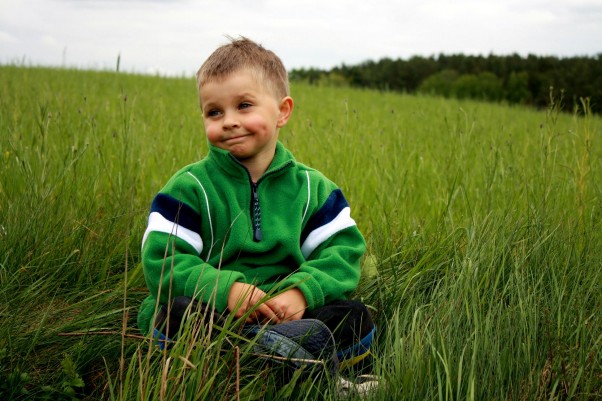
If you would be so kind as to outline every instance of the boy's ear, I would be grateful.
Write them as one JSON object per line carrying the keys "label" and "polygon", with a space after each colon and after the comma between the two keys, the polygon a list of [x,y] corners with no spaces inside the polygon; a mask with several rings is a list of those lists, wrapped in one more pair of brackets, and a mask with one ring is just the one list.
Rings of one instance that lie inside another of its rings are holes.
{"label": "boy's ear", "polygon": [[290,96],[286,96],[281,100],[279,105],[280,115],[277,123],[277,127],[280,128],[284,126],[288,121],[292,113],[293,107],[294,109],[294,104],[293,100]]}

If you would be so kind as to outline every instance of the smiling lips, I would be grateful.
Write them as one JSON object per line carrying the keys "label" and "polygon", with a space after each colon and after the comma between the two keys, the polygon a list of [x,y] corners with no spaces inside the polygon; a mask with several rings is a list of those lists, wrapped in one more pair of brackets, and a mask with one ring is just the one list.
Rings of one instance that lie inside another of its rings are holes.
{"label": "smiling lips", "polygon": [[242,134],[240,135],[236,135],[229,137],[223,139],[222,142],[227,143],[237,142],[245,138],[246,137],[252,135],[250,134]]}

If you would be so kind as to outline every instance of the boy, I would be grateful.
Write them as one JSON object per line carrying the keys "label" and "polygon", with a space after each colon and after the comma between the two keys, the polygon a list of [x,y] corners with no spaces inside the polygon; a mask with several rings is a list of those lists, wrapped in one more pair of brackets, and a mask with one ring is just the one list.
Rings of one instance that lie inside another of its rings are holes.
{"label": "boy", "polygon": [[360,273],[359,261],[365,250],[365,242],[350,214],[350,209],[340,189],[320,173],[297,162],[292,155],[278,140],[279,131],[290,119],[294,104],[289,92],[287,73],[279,57],[244,37],[220,47],[206,60],[197,73],[198,92],[209,149],[205,158],[178,171],[153,200],[142,247],[142,261],[146,282],[151,294],[142,303],[138,318],[139,327],[146,333],[163,329],[165,335],[171,337],[176,334],[183,311],[191,302],[199,302],[219,313],[229,312],[249,323],[257,322],[284,327],[301,319],[316,319],[324,323],[333,334],[339,359],[350,364],[366,356],[375,329],[367,309],[359,302],[346,300],[358,284]]}

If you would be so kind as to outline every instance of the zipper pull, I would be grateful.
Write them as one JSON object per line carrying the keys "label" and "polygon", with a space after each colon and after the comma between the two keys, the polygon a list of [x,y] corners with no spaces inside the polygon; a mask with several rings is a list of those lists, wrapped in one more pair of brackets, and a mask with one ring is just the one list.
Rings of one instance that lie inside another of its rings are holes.
{"label": "zipper pull", "polygon": [[252,212],[253,238],[255,242],[260,242],[262,237],[261,230],[261,213],[258,195],[257,192],[257,184],[252,182]]}

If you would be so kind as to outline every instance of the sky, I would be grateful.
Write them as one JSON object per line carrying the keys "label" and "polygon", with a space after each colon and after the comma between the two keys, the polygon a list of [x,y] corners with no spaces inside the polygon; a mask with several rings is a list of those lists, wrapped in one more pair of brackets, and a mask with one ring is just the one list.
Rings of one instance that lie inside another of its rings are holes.
{"label": "sky", "polygon": [[351,65],[386,57],[407,59],[413,56],[435,56],[439,54],[504,55],[515,53],[524,56],[530,54],[561,57],[592,56],[602,53],[602,0],[367,0],[362,1],[320,0],[287,1],[275,0],[0,0],[0,64],[48,65],[93,69],[116,69],[118,57],[122,71],[170,76],[192,76],[205,59],[218,46],[228,42],[227,36],[246,36],[278,54],[288,69],[311,67],[329,69],[342,64]]}

